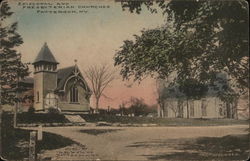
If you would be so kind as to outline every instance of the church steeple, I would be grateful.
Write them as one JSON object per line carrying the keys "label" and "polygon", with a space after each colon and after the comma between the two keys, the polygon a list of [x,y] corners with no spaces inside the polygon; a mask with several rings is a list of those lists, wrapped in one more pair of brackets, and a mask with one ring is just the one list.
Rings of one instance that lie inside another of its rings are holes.
{"label": "church steeple", "polygon": [[57,87],[57,64],[59,64],[48,47],[47,43],[44,43],[35,60],[33,63],[34,67],[34,101],[35,99],[34,108],[37,110],[44,110],[45,108],[45,99],[48,93],[56,89]]}
{"label": "church steeple", "polygon": [[34,64],[40,62],[45,62],[59,64],[56,60],[49,48],[46,42],[45,42],[37,56],[34,62],[32,63]]}
{"label": "church steeple", "polygon": [[38,54],[34,62],[33,63],[35,71],[36,72],[47,71],[51,72],[55,72],[57,68],[57,64],[59,64],[56,60],[49,48],[46,42],[45,42]]}

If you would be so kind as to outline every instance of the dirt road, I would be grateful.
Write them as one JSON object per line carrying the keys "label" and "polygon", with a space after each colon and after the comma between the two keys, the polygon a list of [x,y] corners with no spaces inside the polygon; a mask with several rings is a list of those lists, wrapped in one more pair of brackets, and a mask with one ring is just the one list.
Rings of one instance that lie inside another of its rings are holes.
{"label": "dirt road", "polygon": [[[69,138],[85,146],[90,150],[97,154],[101,160],[157,160],[164,160],[169,158],[174,160],[176,156],[171,155],[173,154],[183,154],[183,156],[187,155],[187,157],[194,157],[198,159],[205,156],[209,157],[213,157],[211,153],[206,152],[206,149],[201,152],[199,147],[190,148],[190,146],[195,146],[194,144],[197,139],[212,138],[214,139],[221,138],[228,135],[238,135],[247,134],[248,125],[239,125],[235,126],[225,126],[191,127],[47,127],[42,129],[45,131],[61,135]],[[241,150],[240,143],[238,148],[236,142],[236,148]],[[197,151],[202,156],[197,156]],[[214,144],[219,142],[215,140]],[[201,146],[207,146],[205,144]],[[213,142],[209,143],[213,145]],[[227,153],[222,155],[228,155]],[[216,156],[222,154],[217,154]]]}

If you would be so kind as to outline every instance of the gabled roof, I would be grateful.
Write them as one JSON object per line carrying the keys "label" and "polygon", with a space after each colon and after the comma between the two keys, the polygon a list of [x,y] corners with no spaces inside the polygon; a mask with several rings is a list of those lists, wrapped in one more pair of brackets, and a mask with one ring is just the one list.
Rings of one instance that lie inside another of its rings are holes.
{"label": "gabled roof", "polygon": [[70,67],[63,68],[58,70],[57,74],[57,78],[58,82],[57,87],[58,90],[62,90],[65,82],[68,78],[73,72],[75,67],[74,66],[70,66]]}
{"label": "gabled roof", "polygon": [[52,53],[48,47],[47,43],[44,43],[44,44],[37,56],[34,62],[32,63],[34,64],[40,62],[47,62],[59,64],[56,60]]}
{"label": "gabled roof", "polygon": [[87,83],[79,70],[77,66],[72,66],[64,68],[58,70],[57,73],[57,89],[55,90],[65,90],[63,89],[66,82],[69,77],[74,74],[75,68],[77,68],[77,69],[80,73],[79,75],[83,81],[84,84],[89,92],[91,92],[91,91]]}

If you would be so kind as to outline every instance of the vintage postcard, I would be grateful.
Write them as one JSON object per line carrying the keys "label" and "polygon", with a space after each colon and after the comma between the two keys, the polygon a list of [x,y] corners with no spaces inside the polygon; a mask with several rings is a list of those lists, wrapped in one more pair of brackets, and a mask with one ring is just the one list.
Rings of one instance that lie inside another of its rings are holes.
{"label": "vintage postcard", "polygon": [[250,155],[249,111],[249,6],[246,0],[208,1],[198,0],[42,0],[5,0],[1,2],[0,50],[0,155],[2,160],[17,161],[82,161],[159,160],[183,161],[194,160],[243,160],[248,160]]}

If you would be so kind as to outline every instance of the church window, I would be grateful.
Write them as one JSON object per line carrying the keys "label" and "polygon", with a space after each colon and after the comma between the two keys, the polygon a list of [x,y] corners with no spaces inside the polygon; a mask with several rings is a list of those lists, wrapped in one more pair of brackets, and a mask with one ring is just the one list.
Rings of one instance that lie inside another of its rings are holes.
{"label": "church window", "polygon": [[39,91],[37,91],[37,102],[39,102]]}
{"label": "church window", "polygon": [[48,70],[51,71],[51,65],[48,65]]}
{"label": "church window", "polygon": [[71,88],[70,93],[70,102],[75,103],[79,102],[78,101],[78,91],[77,86],[76,88],[75,86]]}

